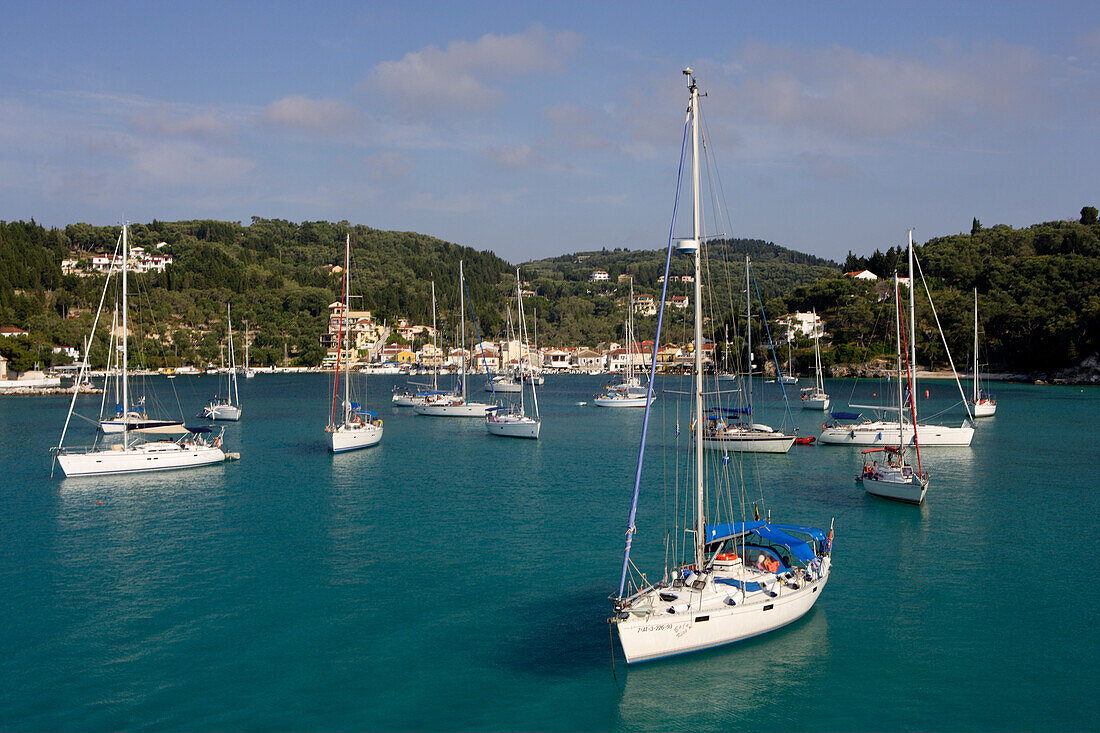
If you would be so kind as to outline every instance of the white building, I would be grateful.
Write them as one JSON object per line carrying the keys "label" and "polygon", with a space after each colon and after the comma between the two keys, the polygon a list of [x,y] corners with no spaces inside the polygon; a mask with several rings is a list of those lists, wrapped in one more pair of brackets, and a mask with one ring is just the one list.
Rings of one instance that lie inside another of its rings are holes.
{"label": "white building", "polygon": [[590,282],[605,282],[609,280],[609,273],[605,271],[601,270],[594,270],[590,276]]}
{"label": "white building", "polygon": [[859,271],[848,272],[844,275],[857,279],[872,281],[878,280],[878,277],[873,273],[868,270],[861,270]]}
{"label": "white building", "polygon": [[797,312],[785,315],[776,320],[781,329],[786,329],[786,337],[789,342],[801,337],[812,337],[816,334],[819,338],[824,335],[823,324],[821,317],[816,315],[812,312]]}

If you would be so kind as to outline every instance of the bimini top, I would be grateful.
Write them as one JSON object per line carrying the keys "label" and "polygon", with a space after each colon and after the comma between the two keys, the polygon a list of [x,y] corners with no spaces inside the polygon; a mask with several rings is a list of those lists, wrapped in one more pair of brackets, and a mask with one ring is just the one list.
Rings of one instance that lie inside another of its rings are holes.
{"label": "bimini top", "polygon": [[803,562],[809,563],[817,557],[812,547],[806,542],[788,533],[790,531],[808,534],[819,542],[825,542],[825,535],[820,530],[792,525],[770,525],[763,521],[737,522],[714,525],[708,525],[706,529],[706,540],[708,544],[751,534],[789,549],[793,555]]}
{"label": "bimini top", "polygon": [[834,411],[830,413],[834,419],[843,420],[855,420],[861,418],[861,413],[853,412]]}

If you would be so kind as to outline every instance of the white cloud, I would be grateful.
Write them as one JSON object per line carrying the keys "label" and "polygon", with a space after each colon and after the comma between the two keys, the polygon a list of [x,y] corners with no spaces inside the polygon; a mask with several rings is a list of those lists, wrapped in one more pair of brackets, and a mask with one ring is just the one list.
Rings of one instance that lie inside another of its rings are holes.
{"label": "white cloud", "polygon": [[243,178],[254,168],[251,161],[238,157],[216,155],[193,143],[161,143],[148,146],[142,146],[132,152],[130,158],[133,170],[152,184],[159,185],[196,185],[201,184],[213,186],[223,185]]}
{"label": "white cloud", "polygon": [[131,123],[135,129],[146,133],[172,137],[187,137],[203,139],[218,140],[228,137],[233,129],[232,124],[214,109],[184,116],[173,115],[167,104],[162,104],[154,110],[140,112],[132,116]]}
{"label": "white cloud", "polygon": [[503,100],[503,91],[495,85],[506,79],[533,73],[560,69],[564,60],[579,46],[580,36],[567,32],[551,33],[539,24],[521,33],[506,36],[487,34],[473,42],[453,41],[444,50],[432,45],[405,55],[401,60],[381,62],[371,70],[359,88],[377,91],[391,100],[402,113],[412,115],[442,111],[474,111],[497,106]]}
{"label": "white cloud", "polygon": [[359,115],[357,109],[342,101],[334,99],[314,99],[301,95],[290,95],[267,105],[260,114],[259,119],[267,125],[323,135],[333,135],[347,130],[356,124]]}
{"label": "white cloud", "polygon": [[487,152],[491,160],[500,165],[507,168],[520,169],[537,167],[543,163],[541,159],[535,152],[530,144],[523,143],[518,145],[503,145],[490,148]]}

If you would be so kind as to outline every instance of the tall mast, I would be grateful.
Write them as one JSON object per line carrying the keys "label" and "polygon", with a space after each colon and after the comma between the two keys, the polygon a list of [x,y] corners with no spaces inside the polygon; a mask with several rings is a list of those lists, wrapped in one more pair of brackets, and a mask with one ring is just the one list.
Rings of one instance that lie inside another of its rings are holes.
{"label": "tall mast", "polygon": [[466,368],[464,320],[464,286],[463,263],[460,259],[460,332],[461,370],[461,396],[465,401],[466,391]]}
{"label": "tall mast", "polygon": [[914,271],[914,257],[912,229],[908,229],[908,235],[909,245],[908,249],[910,322],[910,345],[911,355],[910,362],[912,370],[910,385],[912,397],[912,411],[911,418],[915,429],[917,419],[916,402],[917,380],[916,344],[915,337],[915,294]]}
{"label": "tall mast", "polygon": [[236,365],[234,355],[233,335],[231,321],[231,303],[227,303],[227,338],[228,360],[230,367],[231,390],[229,395],[231,403],[239,406],[239,387],[237,382]]}
{"label": "tall mast", "polygon": [[705,566],[705,492],[704,488],[705,470],[703,445],[704,413],[702,347],[701,266],[699,251],[702,225],[700,188],[698,91],[694,75],[689,75],[689,88],[691,95],[692,151],[693,238],[696,244],[694,255],[694,297],[695,301],[694,318],[695,422],[695,523],[694,546],[695,566],[701,571]]}
{"label": "tall mast", "polygon": [[438,364],[439,360],[438,345],[438,335],[436,319],[436,301],[434,283],[434,278],[431,282],[432,306],[433,351],[432,392],[438,392]]}
{"label": "tall mast", "polygon": [[[344,338],[341,348],[347,347],[347,351],[350,352],[350,323],[349,315],[350,303],[350,231],[346,235],[345,269],[345,285],[343,314],[344,318]],[[349,422],[350,404],[349,398],[350,380],[350,353],[345,357],[344,421],[345,425]]]}
{"label": "tall mast", "polygon": [[975,286],[974,291],[974,348],[973,381],[973,400],[975,404],[978,402],[980,395],[978,377],[978,328],[977,289]]}
{"label": "tall mast", "polygon": [[525,334],[523,321],[522,298],[520,291],[520,280],[519,269],[517,266],[516,270],[518,321],[519,326],[518,333],[519,334],[518,377],[520,381],[521,409],[521,414],[525,416],[524,386],[525,376],[525,370],[523,366],[523,348],[525,344]]}
{"label": "tall mast", "polygon": [[747,406],[748,404],[750,423],[753,418],[752,411],[752,385],[753,359],[751,333],[751,307],[750,284],[750,259],[747,253],[745,259],[746,265],[745,269],[746,275],[746,323],[747,355],[748,362],[747,373]]}
{"label": "tall mast", "polygon": [[633,317],[634,302],[633,277],[630,278],[630,300],[628,310],[627,345],[628,357],[628,384],[632,384],[634,377],[634,366],[633,362],[634,352],[634,340]]}
{"label": "tall mast", "polygon": [[123,347],[122,372],[123,438],[124,449],[128,448],[129,434],[128,418],[129,412],[128,378],[127,374],[128,364],[128,296],[127,271],[128,267],[128,225],[124,223],[122,231],[122,256],[123,260],[122,271],[122,343]]}
{"label": "tall mast", "polygon": [[901,325],[902,302],[900,296],[900,289],[898,276],[895,271],[894,283],[895,289],[896,331],[896,339],[898,398],[899,452],[904,446],[904,392],[902,366],[902,354]]}

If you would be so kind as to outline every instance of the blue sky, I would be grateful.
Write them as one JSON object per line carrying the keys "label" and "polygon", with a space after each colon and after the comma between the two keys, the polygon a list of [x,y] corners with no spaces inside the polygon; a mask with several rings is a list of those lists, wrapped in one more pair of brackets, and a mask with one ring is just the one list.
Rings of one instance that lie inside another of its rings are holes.
{"label": "blue sky", "polygon": [[497,253],[513,262],[599,247],[658,248],[667,240],[686,99],[681,68],[692,65],[707,96],[705,114],[735,236],[755,237],[834,259],[900,243],[911,226],[917,239],[969,230],[971,219],[1016,225],[1076,217],[1082,205],[1100,205],[1100,16],[1094,3],[667,3],[481,2],[477,3],[229,2],[5,2],[0,33],[0,220],[31,219],[46,225],[207,218],[248,222],[253,217],[354,222],[385,229],[418,231]]}

